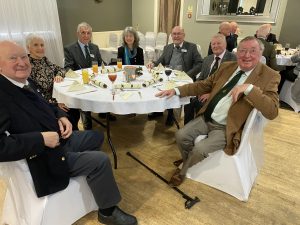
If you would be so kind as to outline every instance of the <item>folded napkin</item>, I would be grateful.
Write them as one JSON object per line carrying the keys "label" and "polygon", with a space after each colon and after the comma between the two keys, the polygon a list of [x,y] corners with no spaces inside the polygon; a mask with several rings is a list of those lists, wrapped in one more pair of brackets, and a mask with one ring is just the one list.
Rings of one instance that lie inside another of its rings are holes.
{"label": "folded napkin", "polygon": [[158,78],[154,78],[148,81],[143,82],[142,85],[143,87],[147,87],[153,84],[160,82],[164,81],[163,80],[162,78],[156,77]]}
{"label": "folded napkin", "polygon": [[174,70],[176,71],[173,71],[176,76],[175,80],[191,80],[191,79],[184,71],[180,71]]}
{"label": "folded napkin", "polygon": [[164,84],[164,86],[159,89],[163,90],[167,90],[174,89],[176,87],[181,86],[179,85],[174,82],[170,81],[171,82],[166,82],[168,83]]}
{"label": "folded napkin", "polygon": [[70,69],[66,72],[65,77],[70,78],[77,78],[80,76],[76,73],[71,69]]}
{"label": "folded napkin", "polygon": [[107,88],[107,84],[105,84],[105,83],[98,80],[91,80],[91,81],[93,84],[102,88]]}
{"label": "folded napkin", "polygon": [[79,83],[78,81],[74,81],[72,85],[69,87],[67,91],[70,92],[83,90],[85,88],[83,84]]}
{"label": "folded napkin", "polygon": [[141,88],[141,84],[139,83],[123,83],[119,84],[115,84],[114,87],[117,89],[139,89]]}
{"label": "folded napkin", "polygon": [[123,100],[127,100],[129,98],[133,95],[133,92],[124,92],[120,94],[120,96]]}

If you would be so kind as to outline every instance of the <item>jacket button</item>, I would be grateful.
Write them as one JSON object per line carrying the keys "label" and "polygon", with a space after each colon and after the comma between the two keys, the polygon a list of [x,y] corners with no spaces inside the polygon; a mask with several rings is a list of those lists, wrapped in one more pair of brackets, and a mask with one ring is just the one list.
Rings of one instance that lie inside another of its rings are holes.
{"label": "jacket button", "polygon": [[65,157],[62,157],[61,160],[64,161],[65,161]]}

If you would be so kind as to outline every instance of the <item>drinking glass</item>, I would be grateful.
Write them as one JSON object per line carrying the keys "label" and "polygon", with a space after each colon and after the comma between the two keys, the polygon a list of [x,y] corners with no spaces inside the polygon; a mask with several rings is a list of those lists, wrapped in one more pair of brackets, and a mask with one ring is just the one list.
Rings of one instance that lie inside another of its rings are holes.
{"label": "drinking glass", "polygon": [[122,69],[122,58],[117,58],[117,68]]}
{"label": "drinking glass", "polygon": [[95,76],[96,75],[98,74],[98,62],[96,61],[92,61],[92,70]]}
{"label": "drinking glass", "polygon": [[172,72],[172,68],[171,67],[167,65],[166,67],[165,65],[165,73],[168,78],[168,82],[169,80],[169,76],[170,76]]}
{"label": "drinking glass", "polygon": [[89,84],[89,77],[88,70],[86,69],[82,69],[82,76],[83,84]]}

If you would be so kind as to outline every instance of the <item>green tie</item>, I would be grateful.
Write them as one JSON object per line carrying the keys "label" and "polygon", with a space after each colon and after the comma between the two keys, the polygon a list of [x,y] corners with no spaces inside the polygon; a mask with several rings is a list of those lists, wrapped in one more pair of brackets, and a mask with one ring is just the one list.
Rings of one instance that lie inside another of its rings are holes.
{"label": "green tie", "polygon": [[206,122],[210,121],[212,120],[211,115],[213,112],[216,106],[221,99],[226,96],[237,83],[241,77],[243,73],[245,72],[241,70],[236,73],[236,74],[226,85],[222,87],[218,93],[212,98],[207,107],[203,115]]}
{"label": "green tie", "polygon": [[88,65],[91,66],[91,59],[90,54],[88,49],[88,45],[86,45],[84,46],[85,50],[85,54]]}

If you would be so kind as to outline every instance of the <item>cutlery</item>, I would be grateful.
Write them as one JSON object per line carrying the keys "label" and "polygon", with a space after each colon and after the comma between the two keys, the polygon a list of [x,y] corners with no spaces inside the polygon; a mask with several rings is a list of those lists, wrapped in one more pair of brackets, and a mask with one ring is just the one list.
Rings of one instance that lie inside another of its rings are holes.
{"label": "cutlery", "polygon": [[80,95],[93,92],[96,92],[98,90],[89,90],[91,91],[80,92],[82,93],[78,93],[75,95]]}

